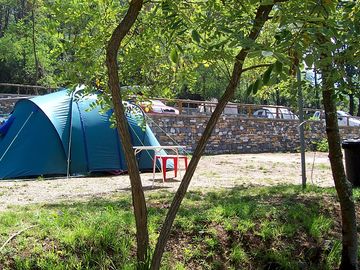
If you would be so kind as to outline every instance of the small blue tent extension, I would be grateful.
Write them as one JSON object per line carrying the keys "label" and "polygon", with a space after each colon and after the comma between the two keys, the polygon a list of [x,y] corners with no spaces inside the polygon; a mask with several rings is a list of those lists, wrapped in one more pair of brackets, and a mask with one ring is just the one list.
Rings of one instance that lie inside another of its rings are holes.
{"label": "small blue tent extension", "polygon": [[[99,106],[89,110],[90,104],[94,104],[97,98],[96,94],[80,97],[76,91],[70,95],[66,89],[61,91],[27,100],[21,100],[17,102],[9,119],[0,128],[0,179],[63,175],[86,175],[93,172],[126,171],[127,167],[119,138],[116,129],[110,127],[111,123],[109,119],[111,113],[101,114]],[[127,115],[133,145],[160,145],[148,126],[140,128],[136,115]],[[152,170],[152,153],[142,151],[137,156],[140,170]]]}

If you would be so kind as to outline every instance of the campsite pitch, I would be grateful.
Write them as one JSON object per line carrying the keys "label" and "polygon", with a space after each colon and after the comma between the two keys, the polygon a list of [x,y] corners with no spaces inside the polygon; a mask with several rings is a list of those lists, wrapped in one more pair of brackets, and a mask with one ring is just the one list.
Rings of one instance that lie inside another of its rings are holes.
{"label": "campsite pitch", "polygon": [[[261,154],[249,154],[227,155],[204,156],[201,160],[189,188],[193,190],[199,189],[230,188],[237,186],[250,186],[263,185],[267,186],[283,184],[301,184],[300,153],[263,153]],[[41,178],[23,181],[0,181],[0,211],[16,205],[24,205],[38,203],[42,204],[69,201],[89,200],[93,198],[110,196],[120,192],[129,192],[130,184],[128,175],[112,176],[107,175],[99,177],[89,177],[45,179]],[[333,186],[333,182],[327,153],[306,153],[307,183],[324,187]],[[168,182],[162,183],[160,172],[156,174],[154,187],[152,187],[152,173],[145,173],[141,174],[143,185],[147,191],[163,189],[175,191],[181,181],[180,177],[173,179],[173,171],[167,172]]]}

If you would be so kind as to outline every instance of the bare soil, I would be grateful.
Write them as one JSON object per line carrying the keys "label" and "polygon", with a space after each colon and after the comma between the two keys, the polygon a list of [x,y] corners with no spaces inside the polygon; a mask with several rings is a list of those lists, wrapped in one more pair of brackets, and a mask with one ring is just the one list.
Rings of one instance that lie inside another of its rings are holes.
{"label": "bare soil", "polygon": [[[229,188],[237,186],[291,184],[301,184],[301,166],[299,153],[263,153],[259,154],[247,154],[203,156],[193,177],[190,189],[198,189]],[[114,176],[87,177],[24,180],[0,181],[0,212],[12,206],[39,203],[43,204],[56,202],[86,200],[115,194],[119,192],[129,192],[130,188],[129,175]],[[326,153],[307,152],[306,159],[307,183],[324,187],[333,185],[329,161]],[[152,173],[141,173],[144,189],[148,191],[164,189],[172,191],[176,190],[181,180],[180,176],[172,179],[173,171],[167,172],[168,181],[162,183],[161,173],[156,174],[154,185],[152,179]]]}

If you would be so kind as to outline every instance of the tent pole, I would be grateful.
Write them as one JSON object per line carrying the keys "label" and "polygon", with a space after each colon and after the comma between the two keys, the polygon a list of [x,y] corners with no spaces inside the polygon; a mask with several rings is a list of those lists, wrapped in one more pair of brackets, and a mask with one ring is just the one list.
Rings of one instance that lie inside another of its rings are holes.
{"label": "tent pole", "polygon": [[72,137],[72,133],[73,117],[73,97],[76,91],[75,91],[71,94],[70,105],[70,119],[69,136],[68,148],[67,163],[67,179],[69,178],[70,172],[70,165],[71,151]]}
{"label": "tent pole", "polygon": [[2,160],[7,153],[11,147],[13,143],[14,143],[18,136],[29,120],[34,113],[34,112],[33,110],[26,120],[14,138],[9,145],[6,150],[3,154],[0,159],[1,162]]}

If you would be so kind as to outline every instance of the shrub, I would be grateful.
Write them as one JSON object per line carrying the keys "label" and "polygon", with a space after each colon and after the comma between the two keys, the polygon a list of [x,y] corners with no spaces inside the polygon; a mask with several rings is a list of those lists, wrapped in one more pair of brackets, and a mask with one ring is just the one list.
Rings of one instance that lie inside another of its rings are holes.
{"label": "shrub", "polygon": [[322,139],[321,141],[314,143],[315,147],[315,150],[321,152],[327,152],[329,151],[328,142],[326,138]]}

